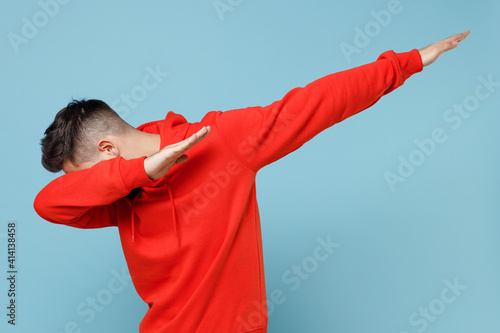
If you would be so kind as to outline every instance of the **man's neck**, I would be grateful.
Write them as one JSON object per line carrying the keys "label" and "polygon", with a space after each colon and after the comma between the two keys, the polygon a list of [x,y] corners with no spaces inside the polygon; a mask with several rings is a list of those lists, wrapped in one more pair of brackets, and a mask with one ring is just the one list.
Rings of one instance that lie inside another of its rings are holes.
{"label": "man's neck", "polygon": [[125,136],[124,142],[123,142],[125,149],[122,150],[121,154],[125,159],[138,158],[144,156],[149,156],[159,151],[161,142],[161,138],[159,134],[155,134],[147,133],[134,129],[130,134]]}

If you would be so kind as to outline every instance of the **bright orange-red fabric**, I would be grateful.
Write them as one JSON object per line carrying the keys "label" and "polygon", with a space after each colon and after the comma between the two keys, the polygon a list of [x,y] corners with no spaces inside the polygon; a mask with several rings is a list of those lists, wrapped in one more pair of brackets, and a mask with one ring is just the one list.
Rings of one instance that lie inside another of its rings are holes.
{"label": "bright orange-red fabric", "polygon": [[417,49],[404,53],[385,52],[373,63],[323,77],[302,88],[294,88],[282,99],[264,107],[252,107],[227,111],[213,111],[206,114],[200,122],[189,123],[180,115],[170,111],[164,120],[152,122],[138,127],[141,131],[160,134],[162,147],[182,140],[209,124],[212,130],[205,139],[188,151],[189,161],[173,167],[166,177],[152,182],[146,175],[142,158],[127,160],[120,157],[99,163],[91,168],[61,176],[50,183],[38,195],[33,204],[39,215],[48,221],[80,228],[118,227],[123,249],[134,285],[141,298],[150,306],[140,325],[140,333],[212,332],[217,333],[267,332],[266,297],[260,223],[256,194],[255,176],[259,169],[293,151],[325,129],[371,106],[383,96],[403,84],[406,79],[423,68]]}

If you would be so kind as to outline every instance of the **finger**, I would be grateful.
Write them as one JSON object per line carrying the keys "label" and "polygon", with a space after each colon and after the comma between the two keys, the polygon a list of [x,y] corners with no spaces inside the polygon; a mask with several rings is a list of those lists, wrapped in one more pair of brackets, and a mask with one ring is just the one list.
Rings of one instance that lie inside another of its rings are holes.
{"label": "finger", "polygon": [[465,39],[470,35],[470,31],[469,30],[463,33],[458,36],[457,42],[460,42]]}
{"label": "finger", "polygon": [[460,41],[465,40],[463,39],[467,38],[470,33],[469,31],[462,33],[451,36],[441,41],[434,44],[436,48],[439,52],[441,54],[457,47]]}
{"label": "finger", "polygon": [[177,143],[167,146],[162,149],[166,151],[168,157],[173,157],[180,156],[197,143],[207,136],[210,130],[210,126],[204,127],[197,132],[188,138]]}
{"label": "finger", "polygon": [[453,35],[445,39],[444,41],[461,40],[465,39],[470,33],[470,31],[467,31],[465,32]]}
{"label": "finger", "polygon": [[462,41],[470,35],[470,31],[466,31],[466,32],[454,35],[444,40],[446,42],[451,42],[454,46],[458,45],[458,43]]}
{"label": "finger", "polygon": [[193,134],[189,137],[183,140],[171,145],[167,146],[168,147],[187,146],[185,145],[196,143],[198,142],[205,137],[210,131],[210,126],[206,126],[208,127],[204,127],[197,132]]}
{"label": "finger", "polygon": [[207,136],[207,135],[210,131],[211,130],[210,126],[206,126],[201,129],[196,133],[192,136],[196,136],[196,143],[200,141]]}
{"label": "finger", "polygon": [[204,127],[192,135],[188,138],[180,142],[179,141],[179,146],[183,147],[183,149],[189,149],[204,138],[206,137],[210,130],[210,127]]}
{"label": "finger", "polygon": [[210,126],[206,126],[208,127],[204,127],[187,139],[184,140],[180,142],[183,145],[191,145],[191,146],[197,143],[207,136],[207,135],[210,131]]}
{"label": "finger", "polygon": [[175,162],[175,164],[179,164],[184,162],[188,160],[188,156],[183,154],[183,155],[180,156]]}

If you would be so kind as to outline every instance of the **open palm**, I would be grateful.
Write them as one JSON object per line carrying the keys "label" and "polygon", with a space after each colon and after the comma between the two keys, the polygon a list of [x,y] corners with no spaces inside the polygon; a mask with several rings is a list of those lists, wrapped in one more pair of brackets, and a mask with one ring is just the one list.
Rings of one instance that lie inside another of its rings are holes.
{"label": "open palm", "polygon": [[456,34],[443,40],[437,42],[423,48],[419,49],[420,54],[422,59],[422,62],[424,67],[429,65],[436,61],[442,54],[448,51],[457,47],[459,43],[470,35],[470,31],[467,31],[463,33]]}

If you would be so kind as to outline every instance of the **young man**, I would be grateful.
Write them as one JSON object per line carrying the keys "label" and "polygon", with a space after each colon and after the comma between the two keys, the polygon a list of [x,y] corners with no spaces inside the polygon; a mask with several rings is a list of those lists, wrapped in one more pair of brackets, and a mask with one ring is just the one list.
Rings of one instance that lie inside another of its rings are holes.
{"label": "young man", "polygon": [[207,113],[199,123],[189,123],[180,115],[169,112],[164,120],[147,123],[136,129],[126,123],[104,102],[96,100],[73,101],[58,113],[42,139],[42,164],[51,172],[63,170],[66,174],[49,183],[36,197],[34,207],[41,217],[51,222],[81,228],[118,227],[122,245],[134,286],[149,308],[139,327],[141,333],[194,332],[235,333],[262,333],[267,331],[267,318],[260,222],[256,198],[255,175],[261,168],[293,151],[325,129],[371,106],[383,96],[402,85],[407,78],[432,63],[445,52],[454,48],[469,35],[468,31],[420,49],[403,53],[385,52],[373,63],[323,77],[302,88],[294,88],[281,99],[267,106]]}

